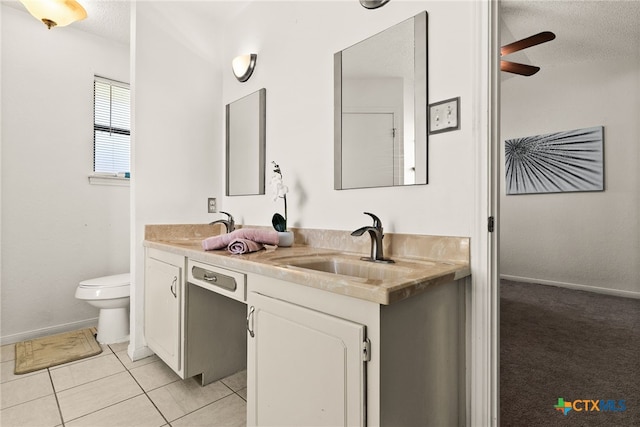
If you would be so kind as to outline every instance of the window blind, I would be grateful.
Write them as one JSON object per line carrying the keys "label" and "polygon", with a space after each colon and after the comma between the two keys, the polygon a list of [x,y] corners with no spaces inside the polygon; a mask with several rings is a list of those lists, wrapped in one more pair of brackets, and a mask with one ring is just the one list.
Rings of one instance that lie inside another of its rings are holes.
{"label": "window blind", "polygon": [[94,173],[117,173],[130,171],[130,92],[128,84],[106,79],[96,76],[94,82]]}

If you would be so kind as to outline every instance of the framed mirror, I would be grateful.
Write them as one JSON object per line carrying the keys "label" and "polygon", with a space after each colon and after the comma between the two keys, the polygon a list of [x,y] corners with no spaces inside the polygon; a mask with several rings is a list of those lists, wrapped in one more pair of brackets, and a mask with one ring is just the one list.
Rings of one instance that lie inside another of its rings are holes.
{"label": "framed mirror", "polygon": [[427,71],[427,13],[423,12],[367,39],[334,54],[334,189],[343,189],[428,184]]}
{"label": "framed mirror", "polygon": [[226,196],[249,195],[265,194],[265,127],[266,105],[266,89],[263,88],[238,100],[226,105]]}

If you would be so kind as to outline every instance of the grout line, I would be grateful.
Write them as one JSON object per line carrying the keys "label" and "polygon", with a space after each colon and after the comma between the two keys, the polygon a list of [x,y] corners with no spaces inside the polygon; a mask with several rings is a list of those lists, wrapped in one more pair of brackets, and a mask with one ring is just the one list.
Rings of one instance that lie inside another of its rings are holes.
{"label": "grout line", "polygon": [[124,366],[125,370],[132,378],[138,386],[139,386],[143,393],[153,406],[163,419],[165,421],[166,425],[171,426],[169,421],[155,403],[150,397],[147,392],[142,386],[131,372],[131,371],[117,355],[115,351],[109,347],[116,356],[117,360]]}
{"label": "grout line", "polygon": [[126,371],[132,378],[140,388],[146,397],[151,403],[163,419],[167,425],[171,425],[167,418],[165,416],[160,410],[155,403],[150,397],[147,392],[141,385],[135,377],[131,372],[126,366],[124,366],[124,363],[120,360],[124,367],[125,367]]}
{"label": "grout line", "polygon": [[[84,417],[99,411],[139,396],[145,394],[143,389],[124,364],[117,356],[113,350],[109,345],[105,345],[109,352],[104,350],[101,354],[88,358],[78,360],[46,369],[50,379],[54,395],[63,427],[65,426],[65,421],[68,422]],[[83,385],[98,381],[123,373],[126,372],[131,375],[136,383],[141,389],[142,393],[127,399],[112,404],[97,410],[69,420],[65,420],[61,410],[58,397],[58,393],[64,392]],[[124,368],[124,371],[118,372],[89,382],[74,386],[64,390],[57,391],[54,382],[52,378],[51,369],[74,365],[91,359],[109,356],[110,355],[114,355]]]}
{"label": "grout line", "polygon": [[[184,418],[192,414],[216,403],[222,400],[231,396],[236,393],[232,391],[233,392],[213,401],[208,403],[205,405],[192,411],[185,414],[174,420],[174,422]],[[227,385],[223,383],[226,387],[230,389]],[[239,397],[243,400],[241,396],[239,396]]]}
{"label": "grout line", "polygon": [[125,399],[118,402],[115,402],[109,405],[95,410],[72,419],[68,420],[68,422],[77,420],[95,413],[99,412],[103,410],[117,405],[127,401],[138,397],[142,395],[143,393],[136,395]]}
{"label": "grout line", "polygon": [[[95,380],[63,390],[64,391],[70,390],[77,387],[94,382],[98,381],[117,375],[121,374],[125,372],[129,374],[140,388],[141,393],[136,395],[104,407],[91,412],[72,419],[67,421],[73,421],[108,408],[122,403],[140,396],[146,393],[142,387],[120,359],[117,356],[109,346],[108,348],[116,358],[123,366],[125,370],[120,372],[117,372],[108,376],[99,378]],[[56,399],[57,401],[57,394]]]}
{"label": "grout line", "polygon": [[51,372],[49,368],[47,368],[47,372],[50,380],[54,396],[58,410],[59,416],[63,427],[65,426],[65,421],[63,416],[58,398],[58,395],[52,377]]}
{"label": "grout line", "polygon": [[[169,421],[151,398],[146,390],[141,385],[132,373],[130,368],[119,358],[114,350],[109,345],[105,346],[110,350],[111,354],[115,355],[118,360],[123,367],[124,371],[128,373],[141,390],[141,394],[129,398],[119,402],[114,403],[108,406],[73,419],[74,420],[65,420],[68,422],[84,417],[96,412],[132,399],[141,396],[143,393],[163,419],[167,426],[171,427],[171,423]],[[213,404],[234,394],[246,402],[246,399],[221,380],[217,380],[230,391],[230,393],[220,398],[190,412],[178,418],[174,421],[181,419],[195,412]],[[52,385],[54,395],[58,409],[60,418],[62,422],[61,426],[65,427],[65,421],[60,406],[58,398],[58,393],[53,382],[52,376],[50,368],[46,368]],[[81,385],[87,384],[107,378],[122,373],[122,371],[83,384]],[[102,355],[110,355],[105,350]],[[75,388],[73,387],[60,391],[61,392]],[[173,383],[173,382],[160,386],[163,387]],[[179,380],[173,381],[178,383]],[[73,364],[76,362],[72,362],[69,364]]]}
{"label": "grout line", "polygon": [[[133,377],[129,371],[125,367],[125,371],[118,372],[78,385],[71,387],[67,389],[56,392],[54,387],[54,394],[56,397],[56,402],[58,402],[58,397],[58,393],[62,393],[72,389],[109,378],[126,372]],[[100,408],[88,413],[72,419],[66,420],[67,422],[76,420],[86,416],[100,411],[107,408],[121,403],[139,396],[145,392],[136,380],[136,384],[141,388],[142,393],[136,395],[117,402],[111,404],[102,408]],[[63,419],[63,426],[65,421],[63,417],[58,403],[58,405],[62,419]],[[52,381],[51,374],[50,376]]]}
{"label": "grout line", "polygon": [[157,406],[147,393],[148,392],[144,391],[144,394],[146,397],[157,411],[159,413],[166,423],[166,424],[170,426],[171,424],[162,412]]}

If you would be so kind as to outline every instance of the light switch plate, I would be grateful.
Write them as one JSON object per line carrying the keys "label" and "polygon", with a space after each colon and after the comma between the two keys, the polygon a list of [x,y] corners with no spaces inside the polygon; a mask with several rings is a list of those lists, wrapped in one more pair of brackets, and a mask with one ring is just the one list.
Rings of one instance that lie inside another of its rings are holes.
{"label": "light switch plate", "polygon": [[434,134],[448,131],[457,130],[460,128],[459,112],[460,104],[460,97],[456,97],[450,99],[431,104],[429,106],[429,134]]}

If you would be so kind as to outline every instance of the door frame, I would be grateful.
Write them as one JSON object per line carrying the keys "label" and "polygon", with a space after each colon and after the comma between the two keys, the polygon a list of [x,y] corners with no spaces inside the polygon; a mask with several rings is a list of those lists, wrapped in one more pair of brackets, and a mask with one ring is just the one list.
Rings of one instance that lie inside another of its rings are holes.
{"label": "door frame", "polygon": [[[471,245],[471,282],[467,294],[467,326],[469,347],[467,351],[467,425],[499,426],[499,296],[498,267],[499,157],[500,101],[499,38],[499,0],[484,0],[475,2],[474,16],[475,52],[473,63],[473,88],[472,111],[474,155],[474,206]],[[494,231],[490,232],[487,225],[491,216],[494,221]]]}

